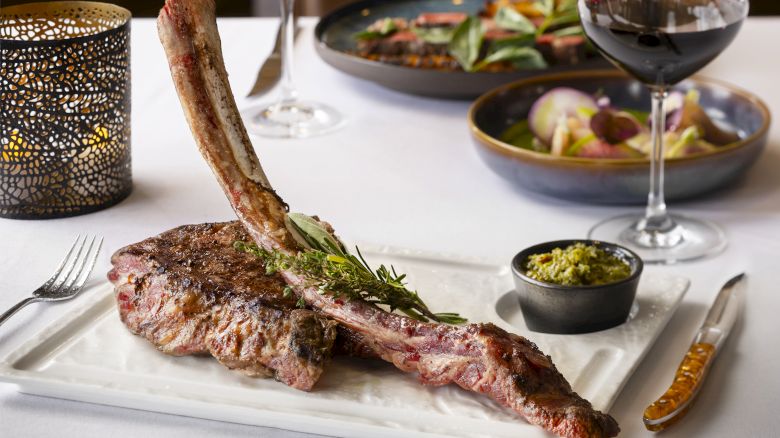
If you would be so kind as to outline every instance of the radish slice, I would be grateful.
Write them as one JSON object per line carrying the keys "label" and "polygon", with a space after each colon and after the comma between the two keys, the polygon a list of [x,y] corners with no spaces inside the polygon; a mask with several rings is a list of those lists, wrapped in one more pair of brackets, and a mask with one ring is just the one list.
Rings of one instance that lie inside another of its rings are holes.
{"label": "radish slice", "polygon": [[582,108],[596,112],[598,108],[596,101],[592,96],[572,88],[564,87],[559,87],[550,90],[537,99],[531,108],[528,119],[530,128],[537,137],[546,144],[550,145],[555,131],[558,120],[562,117],[577,116],[578,110]]}

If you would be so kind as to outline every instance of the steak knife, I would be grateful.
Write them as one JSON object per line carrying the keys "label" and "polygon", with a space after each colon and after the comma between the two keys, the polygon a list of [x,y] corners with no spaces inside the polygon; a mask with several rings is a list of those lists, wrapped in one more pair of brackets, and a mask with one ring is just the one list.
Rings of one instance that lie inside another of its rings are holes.
{"label": "steak knife", "polygon": [[646,408],[643,419],[646,429],[653,431],[661,431],[676,422],[686,414],[699,391],[713,361],[723,342],[729,334],[736,320],[739,309],[739,293],[745,273],[732,277],[722,288],[709,311],[702,326],[697,333],[689,349],[677,370],[673,382],[669,388],[661,397]]}

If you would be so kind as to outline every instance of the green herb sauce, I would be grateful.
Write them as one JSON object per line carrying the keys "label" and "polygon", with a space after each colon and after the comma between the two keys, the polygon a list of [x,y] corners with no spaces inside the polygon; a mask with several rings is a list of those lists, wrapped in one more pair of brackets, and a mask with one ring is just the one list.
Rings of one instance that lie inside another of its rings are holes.
{"label": "green herb sauce", "polygon": [[528,277],[544,282],[569,286],[585,286],[598,285],[616,282],[624,279],[630,276],[631,272],[630,266],[623,260],[594,245],[588,245],[580,242],[571,245],[564,249],[554,248],[551,252],[531,255],[525,263],[525,273]]}

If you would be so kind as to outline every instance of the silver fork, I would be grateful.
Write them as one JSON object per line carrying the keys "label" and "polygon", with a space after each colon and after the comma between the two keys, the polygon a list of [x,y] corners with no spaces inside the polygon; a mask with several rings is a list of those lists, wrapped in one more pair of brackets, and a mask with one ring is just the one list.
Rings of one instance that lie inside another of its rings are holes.
{"label": "silver fork", "polygon": [[51,278],[33,292],[32,296],[21,301],[0,316],[0,325],[28,304],[43,301],[61,301],[73,298],[80,292],[87,280],[95,264],[103,243],[103,238],[85,236],[83,240],[79,235]]}

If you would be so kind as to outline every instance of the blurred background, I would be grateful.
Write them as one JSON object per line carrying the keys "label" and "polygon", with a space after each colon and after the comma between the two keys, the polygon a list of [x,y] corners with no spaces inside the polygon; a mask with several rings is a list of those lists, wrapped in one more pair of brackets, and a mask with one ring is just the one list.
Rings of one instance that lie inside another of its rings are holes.
{"label": "blurred background", "polygon": [[[248,16],[273,16],[278,15],[279,5],[277,0],[217,0],[217,12],[219,16],[229,16],[233,17]],[[296,0],[296,14],[303,16],[320,16],[337,7],[350,2],[350,0]],[[120,5],[130,10],[137,17],[151,17],[156,16],[164,0],[124,0],[110,1],[106,0],[106,2]],[[780,0],[750,0],[750,15],[780,15]],[[1,0],[0,5],[7,6],[24,3],[28,3],[41,0]]]}

